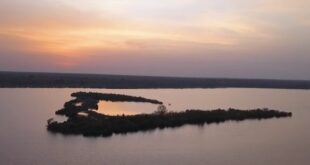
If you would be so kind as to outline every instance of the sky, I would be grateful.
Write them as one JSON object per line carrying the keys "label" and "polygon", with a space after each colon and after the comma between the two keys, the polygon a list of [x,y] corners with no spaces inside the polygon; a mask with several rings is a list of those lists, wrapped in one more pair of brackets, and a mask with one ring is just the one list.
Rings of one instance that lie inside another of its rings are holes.
{"label": "sky", "polygon": [[113,74],[195,77],[263,78],[274,79],[303,79],[310,80],[310,9],[310,0],[168,0],[47,0],[0,0],[0,71],[61,72]]}

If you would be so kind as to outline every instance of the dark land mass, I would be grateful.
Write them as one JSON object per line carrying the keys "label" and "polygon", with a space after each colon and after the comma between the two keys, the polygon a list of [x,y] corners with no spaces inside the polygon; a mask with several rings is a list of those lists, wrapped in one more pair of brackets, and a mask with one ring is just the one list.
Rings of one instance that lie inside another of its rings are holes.
{"label": "dark land mass", "polygon": [[[68,117],[67,121],[59,122],[49,119],[47,127],[48,130],[55,133],[70,134],[80,134],[86,136],[110,136],[113,134],[125,133],[150,130],[161,128],[178,127],[187,124],[204,124],[219,123],[227,121],[240,121],[248,119],[262,119],[286,117],[292,116],[292,112],[283,112],[275,110],[265,109],[242,110],[234,109],[230,109],[226,110],[220,109],[210,111],[196,110],[188,110],[180,112],[168,112],[162,104],[158,101],[139,97],[123,95],[78,92],[71,95],[77,98],[67,102],[66,102],[63,109],[55,112],[59,115],[64,115]],[[94,110],[98,109],[97,104],[102,98],[107,99],[110,101],[125,101],[146,102],[156,104],[160,104],[158,110],[151,114],[121,115],[114,116],[97,113]]]}
{"label": "dark land mass", "polygon": [[279,80],[257,79],[239,79],[217,78],[192,78],[170,77],[135,76],[117,75],[82,74],[45,73],[38,73],[16,72],[0,72],[0,88],[110,88],[127,89],[150,88],[230,88],[267,88],[290,89],[310,89],[310,81],[304,80]]}
{"label": "dark land mass", "polygon": [[91,110],[97,110],[99,101],[103,101],[122,102],[136,102],[145,103],[158,104],[162,104],[162,102],[153,99],[149,99],[141,97],[132,96],[119,94],[104,93],[86,92],[76,92],[71,94],[71,96],[76,98],[69,101],[64,104],[64,108],[57,111],[56,112],[57,115],[64,115],[68,117],[74,117],[80,112],[85,112]]}

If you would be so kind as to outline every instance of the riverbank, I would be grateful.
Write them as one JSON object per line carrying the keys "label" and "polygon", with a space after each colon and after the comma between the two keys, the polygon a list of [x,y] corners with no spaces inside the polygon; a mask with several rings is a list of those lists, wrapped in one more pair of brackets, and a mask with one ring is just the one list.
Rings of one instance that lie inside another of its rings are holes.
{"label": "riverbank", "polygon": [[0,88],[100,88],[123,89],[135,89],[166,88],[177,88],[175,89],[183,88],[264,88],[287,89],[310,89],[310,81],[302,80],[278,80],[256,79],[240,79],[218,78],[192,78],[170,77],[139,76],[113,75],[87,74],[75,74],[53,73],[39,73],[17,72],[0,72]]}

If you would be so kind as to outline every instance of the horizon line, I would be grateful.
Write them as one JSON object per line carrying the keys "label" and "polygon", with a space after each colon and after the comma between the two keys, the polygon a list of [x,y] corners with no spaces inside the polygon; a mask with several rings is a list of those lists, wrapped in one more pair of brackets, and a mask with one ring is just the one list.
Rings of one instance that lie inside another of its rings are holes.
{"label": "horizon line", "polygon": [[59,74],[78,75],[88,75],[107,76],[120,76],[139,77],[148,77],[163,78],[167,78],[194,79],[218,79],[237,80],[264,80],[283,81],[310,81],[310,79],[288,79],[274,78],[276,79],[268,78],[257,78],[237,77],[201,77],[191,76],[173,76],[153,75],[144,75],[124,74],[116,74],[104,73],[100,73],[80,72],[60,72],[46,71],[48,72],[40,71],[18,71],[4,70],[0,70],[0,73],[19,73],[42,74]]}

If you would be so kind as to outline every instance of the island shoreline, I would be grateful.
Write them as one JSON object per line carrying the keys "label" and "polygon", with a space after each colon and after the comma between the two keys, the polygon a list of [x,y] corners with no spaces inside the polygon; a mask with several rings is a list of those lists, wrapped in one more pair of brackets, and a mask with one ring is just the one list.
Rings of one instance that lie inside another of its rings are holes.
{"label": "island shoreline", "polygon": [[[47,130],[54,133],[73,134],[88,136],[110,136],[114,134],[122,134],[132,132],[136,132],[149,130],[153,130],[159,128],[163,128],[180,127],[187,124],[194,124],[199,125],[203,124],[220,123],[227,121],[241,121],[249,119],[263,119],[276,118],[291,117],[293,113],[269,109],[267,108],[262,109],[242,110],[231,108],[227,110],[221,109],[209,110],[189,109],[184,111],[176,112],[168,111],[162,102],[157,100],[134,96],[118,94],[89,92],[75,92],[70,95],[74,98],[64,104],[64,108],[56,111],[55,114],[68,117],[67,121],[61,122],[56,121],[51,118],[47,121]],[[97,113],[99,101],[126,102],[140,102],[160,105],[157,110],[151,114],[121,115],[109,115]]]}

